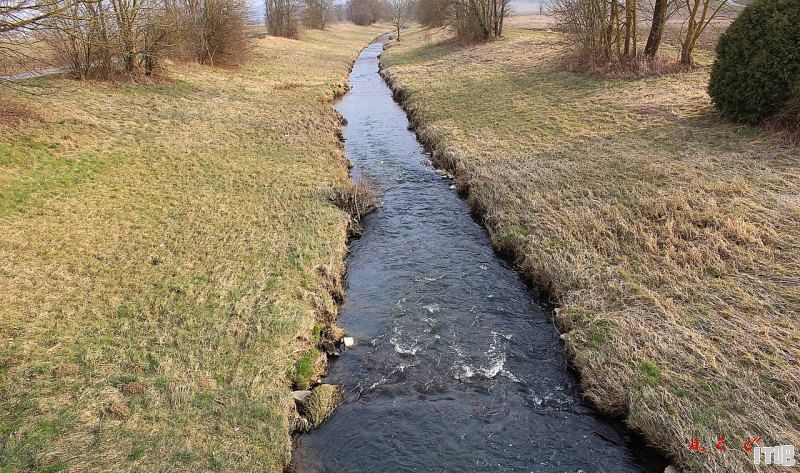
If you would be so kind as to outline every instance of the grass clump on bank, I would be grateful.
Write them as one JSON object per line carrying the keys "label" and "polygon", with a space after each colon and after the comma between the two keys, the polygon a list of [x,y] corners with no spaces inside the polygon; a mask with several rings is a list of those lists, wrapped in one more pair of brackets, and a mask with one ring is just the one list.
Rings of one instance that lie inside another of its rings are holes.
{"label": "grass clump on bank", "polygon": [[5,90],[0,103],[25,100],[30,114],[14,127],[0,126],[0,351],[0,470],[279,471],[290,455],[288,418],[294,406],[288,388],[295,361],[316,344],[311,334],[323,311],[326,324],[335,305],[330,291],[340,285],[349,216],[329,202],[330,189],[347,181],[347,164],[338,138],[340,121],[329,102],[343,90],[349,64],[380,29],[337,25],[324,32],[306,32],[302,41],[268,38],[255,40],[252,61],[238,70],[224,70],[192,65],[173,65],[167,70],[170,80],[158,85],[79,82],[55,78],[39,80],[49,93],[21,98]]}
{"label": "grass clump on bank", "polygon": [[[707,93],[708,67],[658,77],[623,79],[592,77],[564,70],[567,38],[558,32],[508,30],[506,38],[478,47],[461,48],[442,34],[417,29],[383,54],[384,74],[404,103],[422,141],[434,149],[434,161],[455,171],[457,187],[468,191],[471,208],[482,214],[497,249],[514,253],[521,270],[561,304],[557,312],[569,356],[580,371],[585,395],[605,412],[626,414],[628,423],[685,468],[698,471],[751,471],[754,463],[741,446],[748,438],[763,437],[763,445],[800,444],[800,330],[800,199],[799,149],[756,128],[728,123],[715,113]],[[690,437],[697,437],[708,451],[701,453],[689,450]],[[727,439],[728,451],[713,448],[721,435]],[[710,65],[711,52],[701,51],[697,61]]]}

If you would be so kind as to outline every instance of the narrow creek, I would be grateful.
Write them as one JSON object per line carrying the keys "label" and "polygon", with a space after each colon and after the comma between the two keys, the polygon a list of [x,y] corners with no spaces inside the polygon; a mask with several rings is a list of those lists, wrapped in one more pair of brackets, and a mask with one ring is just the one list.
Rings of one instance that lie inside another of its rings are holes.
{"label": "narrow creek", "polygon": [[350,75],[351,90],[335,107],[349,121],[344,130],[346,154],[354,164],[353,177],[367,175],[380,180],[382,207],[364,219],[364,236],[352,244],[348,260],[348,289],[339,322],[358,343],[331,366],[326,382],[342,385],[346,392],[343,403],[321,428],[296,439],[292,466],[299,472],[330,471],[411,471],[662,472],[666,465],[662,458],[646,447],[619,422],[603,419],[581,399],[577,379],[569,369],[550,312],[542,308],[513,267],[493,253],[487,232],[472,219],[467,205],[431,167],[429,158],[408,127],[408,120],[377,71],[384,43],[377,41],[362,52]]}

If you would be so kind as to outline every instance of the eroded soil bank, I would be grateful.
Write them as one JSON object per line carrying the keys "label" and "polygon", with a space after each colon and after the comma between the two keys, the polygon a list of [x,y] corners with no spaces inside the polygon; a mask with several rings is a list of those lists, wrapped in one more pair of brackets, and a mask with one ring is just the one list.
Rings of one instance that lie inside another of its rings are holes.
{"label": "eroded soil bank", "polygon": [[568,370],[563,348],[549,314],[537,302],[514,269],[494,253],[488,233],[471,218],[468,204],[458,197],[449,180],[433,170],[428,156],[408,127],[408,120],[377,71],[383,43],[376,42],[362,53],[350,76],[351,90],[336,107],[348,122],[344,130],[346,153],[354,164],[353,177],[368,176],[381,182],[380,191],[383,206],[363,220],[364,235],[353,243],[348,257],[348,288],[339,321],[357,343],[331,366],[326,381],[344,387],[345,400],[321,428],[298,438],[292,460],[296,471],[639,471],[663,471],[664,462],[636,442],[622,425],[602,419],[580,398],[577,380]]}

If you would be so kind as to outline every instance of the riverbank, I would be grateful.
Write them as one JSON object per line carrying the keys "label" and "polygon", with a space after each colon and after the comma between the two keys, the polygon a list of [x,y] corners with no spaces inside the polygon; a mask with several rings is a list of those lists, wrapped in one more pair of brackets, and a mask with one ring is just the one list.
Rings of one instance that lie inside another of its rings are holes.
{"label": "riverbank", "polygon": [[[741,446],[747,438],[762,437],[762,445],[800,444],[798,348],[800,217],[798,162],[800,151],[758,129],[731,125],[716,117],[705,91],[709,69],[642,79],[607,79],[566,72],[562,66],[566,39],[557,32],[510,30],[502,41],[462,49],[444,35],[416,29],[382,55],[384,73],[411,116],[421,141],[434,151],[434,161],[455,173],[457,187],[468,194],[471,207],[484,218],[497,250],[513,254],[521,270],[560,305],[557,316],[570,358],[580,373],[585,396],[606,413],[625,415],[630,426],[638,430],[680,466],[697,471],[749,471],[755,468]],[[707,452],[689,450],[690,437],[697,437]],[[713,447],[723,435],[729,447],[724,453]],[[709,52],[699,53],[700,62],[709,63]]]}
{"label": "riverbank", "polygon": [[289,418],[295,406],[288,386],[296,376],[295,361],[313,349],[317,321],[337,310],[332,293],[341,282],[348,217],[328,200],[330,189],[348,180],[348,169],[339,138],[341,123],[330,102],[345,90],[348,69],[357,55],[382,29],[336,24],[324,32],[305,31],[301,41],[272,38],[254,39],[251,60],[242,68],[229,70],[177,64],[167,66],[167,79],[156,83],[94,83],[55,78],[35,79],[45,93],[30,96],[4,90],[1,100],[16,112],[0,123],[0,381],[0,470],[280,471],[290,456]]}

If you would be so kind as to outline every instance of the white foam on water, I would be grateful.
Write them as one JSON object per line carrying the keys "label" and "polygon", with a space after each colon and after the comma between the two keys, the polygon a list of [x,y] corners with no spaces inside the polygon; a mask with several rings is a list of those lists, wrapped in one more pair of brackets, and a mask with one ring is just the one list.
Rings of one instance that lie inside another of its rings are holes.
{"label": "white foam on water", "polygon": [[498,358],[487,368],[483,368],[479,370],[482,375],[488,379],[493,378],[499,374],[503,369],[505,361],[505,355],[501,356],[503,357]]}
{"label": "white foam on water", "polygon": [[402,354],[415,355],[421,349],[416,343],[417,341],[415,340],[409,344],[404,344],[397,340],[393,338],[389,340],[393,345],[397,353]]}
{"label": "white foam on water", "polygon": [[[512,373],[504,368],[506,360],[506,354],[499,346],[500,338],[508,339],[511,337],[492,331],[493,340],[485,354],[489,363],[486,367],[481,366],[477,367],[464,363],[459,364],[455,366],[456,370],[455,377],[460,380],[470,378],[477,374],[486,379],[494,379],[498,374],[502,374],[515,383],[521,381]],[[453,346],[454,349],[460,358],[466,358],[458,346]]]}
{"label": "white foam on water", "polygon": [[471,366],[464,364],[458,366],[460,372],[456,372],[455,378],[459,380],[463,380],[472,377],[475,373]]}
{"label": "white foam on water", "polygon": [[506,377],[510,380],[515,383],[520,383],[521,381],[520,379],[515,376],[512,372],[506,369],[503,369],[500,374]]}
{"label": "white foam on water", "polygon": [[422,348],[418,345],[419,339],[415,338],[410,341],[401,340],[402,336],[402,332],[396,325],[394,328],[394,334],[389,341],[393,345],[396,352],[400,354],[414,355]]}
{"label": "white foam on water", "polygon": [[391,375],[399,372],[400,373],[404,372],[407,366],[406,364],[401,363],[394,369],[388,374],[390,375],[383,376],[376,382],[371,385],[367,390],[372,390],[386,383]]}
{"label": "white foam on water", "polygon": [[387,378],[385,377],[380,377],[382,378],[378,381],[372,384],[368,389],[368,390],[372,390],[381,385],[387,381]]}
{"label": "white foam on water", "polygon": [[427,305],[421,307],[429,312],[429,313],[433,314],[441,310],[441,307],[437,304],[435,303]]}
{"label": "white foam on water", "polygon": [[441,275],[437,277],[427,277],[415,278],[414,281],[417,282],[434,282],[440,280],[445,276]]}

